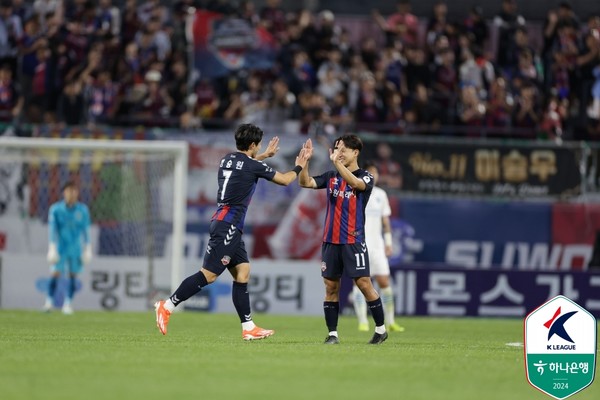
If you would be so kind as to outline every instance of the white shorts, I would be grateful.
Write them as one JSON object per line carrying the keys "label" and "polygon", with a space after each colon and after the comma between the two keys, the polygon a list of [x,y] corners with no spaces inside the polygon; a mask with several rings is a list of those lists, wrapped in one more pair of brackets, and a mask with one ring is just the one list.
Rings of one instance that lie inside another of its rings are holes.
{"label": "white shorts", "polygon": [[371,250],[369,247],[369,256],[370,272],[371,276],[379,275],[380,276],[390,276],[390,269],[388,259],[385,253],[384,249],[375,249]]}

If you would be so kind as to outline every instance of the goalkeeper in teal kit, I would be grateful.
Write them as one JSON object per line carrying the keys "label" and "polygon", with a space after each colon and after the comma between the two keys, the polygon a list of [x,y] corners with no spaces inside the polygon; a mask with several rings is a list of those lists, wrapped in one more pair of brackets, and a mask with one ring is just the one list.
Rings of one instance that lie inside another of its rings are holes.
{"label": "goalkeeper in teal kit", "polygon": [[49,246],[47,259],[51,266],[51,277],[49,281],[46,301],[44,305],[44,310],[49,311],[54,307],[53,300],[60,274],[69,278],[62,310],[64,314],[72,314],[73,310],[71,305],[76,285],[77,275],[82,271],[83,265],[91,261],[92,255],[89,232],[90,224],[90,216],[88,206],[78,201],[79,191],[77,186],[74,182],[70,181],[63,186],[63,200],[52,204],[49,211],[48,223],[49,227]]}

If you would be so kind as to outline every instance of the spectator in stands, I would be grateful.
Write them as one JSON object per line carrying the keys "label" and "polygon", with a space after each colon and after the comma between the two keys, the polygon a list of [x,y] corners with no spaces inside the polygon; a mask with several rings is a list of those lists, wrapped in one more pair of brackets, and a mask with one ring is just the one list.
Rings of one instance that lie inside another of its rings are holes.
{"label": "spectator in stands", "polygon": [[450,48],[447,48],[440,53],[440,64],[435,68],[431,84],[435,94],[435,99],[444,107],[448,108],[452,106],[457,91],[458,77],[454,62],[455,58],[454,53]]}
{"label": "spectator in stands", "polygon": [[515,29],[513,40],[507,53],[507,65],[509,69],[507,72],[509,74],[514,74],[517,67],[518,69],[519,59],[522,53],[528,53],[532,61],[537,57],[536,52],[530,44],[528,30],[524,27],[519,27]]}
{"label": "spectator in stands", "polygon": [[173,100],[173,106],[171,110],[172,116],[179,116],[187,110],[186,100],[188,92],[188,71],[186,63],[181,59],[175,59],[172,63],[167,74],[168,78],[165,85],[170,98]]}
{"label": "spectator in stands", "polygon": [[397,38],[406,46],[413,46],[418,44],[418,28],[419,22],[417,17],[411,13],[411,5],[410,0],[401,0],[396,2],[396,12],[388,17],[387,20],[382,17],[378,10],[374,10],[372,15],[378,25],[384,32],[386,36],[386,46],[393,46]]}
{"label": "spectator in stands", "polygon": [[80,81],[74,80],[66,83],[62,94],[59,98],[57,108],[57,120],[67,125],[82,125],[86,123],[85,102]]}
{"label": "spectator in stands", "polygon": [[478,126],[485,126],[486,106],[483,101],[479,98],[477,90],[474,86],[467,86],[462,87],[461,91],[460,100],[457,105],[457,112],[458,118],[461,124],[471,127]]}
{"label": "spectator in stands", "polygon": [[304,92],[299,97],[299,103],[301,111],[300,122],[301,120],[301,132],[305,134],[314,133],[319,133],[323,127],[324,122],[327,116],[328,109],[324,98],[321,94],[312,92]]}
{"label": "spectator in stands", "polygon": [[[569,104],[567,99],[560,100],[557,96],[552,96],[548,101],[548,103],[543,115],[539,128],[542,133],[547,136],[545,137],[561,142],[564,130],[564,122],[568,115],[568,110]],[[592,139],[582,135],[581,139]],[[578,137],[579,133],[577,133]]]}
{"label": "spectator in stands", "polygon": [[31,94],[32,92],[31,102],[31,106],[28,113],[31,122],[38,123],[43,122],[47,111],[48,111],[51,104],[49,104],[49,86],[50,78],[48,72],[48,62],[50,55],[50,50],[46,39],[42,39],[42,43],[36,49],[35,53],[37,61],[32,79]]}
{"label": "spectator in stands", "polygon": [[107,70],[101,69],[84,75],[82,78],[84,83],[84,90],[86,106],[87,122],[91,124],[105,124],[112,120],[115,116],[119,106],[119,86],[113,79],[111,72]]}
{"label": "spectator in stands", "polygon": [[437,103],[430,100],[427,87],[424,84],[418,83],[415,88],[413,98],[410,104],[410,108],[405,113],[405,118],[406,122],[415,126],[417,133],[423,132],[424,133],[438,129],[445,117],[442,109]]}
{"label": "spectator in stands", "polygon": [[483,57],[481,50],[482,49],[475,48],[471,49],[467,49],[464,53],[465,58],[459,68],[459,82],[461,87],[468,86],[473,86],[476,90],[480,98],[486,98],[491,84],[495,78],[495,72],[492,64]]}
{"label": "spectator in stands", "polygon": [[297,117],[298,112],[296,110],[297,104],[296,97],[289,89],[284,79],[278,78],[272,83],[272,92],[268,104],[268,111],[265,115],[265,122],[272,124],[282,124],[289,118]]}
{"label": "spectator in stands", "polygon": [[519,27],[525,27],[525,18],[517,12],[517,4],[516,0],[502,0],[502,8],[499,14],[494,19],[494,25],[498,30],[498,40],[496,57],[496,61],[499,67],[504,70],[510,68],[510,50],[514,44],[514,32]]}
{"label": "spectator in stands", "polygon": [[247,87],[241,94],[240,99],[243,110],[243,115],[249,116],[262,117],[263,114],[268,105],[267,96],[263,86],[263,83],[258,73],[251,73],[247,79]]}
{"label": "spectator in stands", "polygon": [[40,25],[42,30],[46,30],[47,26],[46,24],[48,16],[52,15],[52,16],[56,15],[61,21],[64,10],[63,0],[35,0],[33,3],[33,11],[35,15],[39,18]]}
{"label": "spectator in stands", "polygon": [[370,73],[365,73],[361,78],[360,85],[360,89],[355,111],[355,118],[358,127],[365,127],[368,129],[376,129],[378,123],[382,122],[384,110],[384,106],[383,101],[376,89],[376,81],[374,76]]}
{"label": "spectator in stands", "polygon": [[136,34],[140,28],[141,24],[138,15],[138,11],[136,5],[137,0],[125,0],[121,12],[122,18],[120,32],[121,39],[123,43],[128,43],[132,42],[135,38]]}
{"label": "spectator in stands", "polygon": [[403,132],[403,121],[402,98],[398,91],[391,91],[386,94],[384,102],[384,110],[383,119],[384,127],[379,131],[385,133],[393,133],[397,134]]}
{"label": "spectator in stands", "polygon": [[558,28],[565,26],[572,26],[578,29],[580,24],[579,19],[573,11],[569,2],[565,1],[561,1],[557,9],[549,11],[545,22],[543,35],[544,39],[542,54],[546,57],[552,50],[555,42],[558,38]]}
{"label": "spectator in stands", "polygon": [[173,106],[173,101],[169,95],[167,90],[162,80],[162,75],[159,71],[153,70],[149,70],[145,75],[146,94],[137,103],[133,105],[133,114],[136,119],[140,120],[144,120],[147,125],[154,126],[164,125],[165,121],[168,117]]}
{"label": "spectator in stands", "polygon": [[443,0],[439,0],[433,5],[432,14],[427,23],[426,34],[426,43],[429,49],[432,46],[438,36],[443,35],[447,36],[448,34],[449,24],[447,20],[447,16],[448,8],[446,2]]}
{"label": "spectator in stands", "polygon": [[596,119],[600,119],[600,77],[598,76],[600,63],[600,16],[595,15],[588,17],[587,28],[587,33],[583,36],[582,45],[576,62],[579,70],[577,93],[577,97],[580,103],[579,112],[580,119],[585,120],[586,116]]}
{"label": "spectator in stands", "polygon": [[12,0],[13,14],[17,16],[20,20],[21,24],[24,25],[24,22],[30,19],[33,15],[33,9],[31,4],[25,0]]}
{"label": "spectator in stands", "polygon": [[486,125],[490,127],[499,128],[505,128],[510,127],[512,112],[514,104],[514,100],[504,77],[500,76],[494,80],[490,88],[489,98],[487,105]]}
{"label": "spectator in stands", "polygon": [[[522,87],[514,110],[513,119],[513,126],[517,128],[527,129],[533,132],[537,127],[540,121],[540,113],[541,111],[538,106],[536,86],[527,85]],[[554,109],[556,103],[550,106]],[[560,118],[558,118],[556,122],[560,123]]]}
{"label": "spectator in stands", "polygon": [[0,66],[0,122],[12,122],[19,116],[23,108],[24,100],[17,83],[13,79],[13,74],[11,66],[7,64]]}
{"label": "spectator in stands", "polygon": [[489,36],[488,27],[483,17],[483,9],[479,6],[473,6],[470,10],[468,15],[463,24],[463,29],[465,33],[467,33],[469,38],[473,44],[479,48],[483,49],[487,40]]}
{"label": "spectator in stands", "polygon": [[22,21],[13,11],[12,0],[2,0],[0,3],[0,64],[10,66],[13,76],[16,74],[17,68],[18,45],[23,35]]}
{"label": "spectator in stands", "polygon": [[279,39],[283,36],[286,30],[286,17],[284,12],[280,5],[281,0],[266,0],[265,5],[260,11],[260,16],[261,24],[274,36]]}
{"label": "spectator in stands", "polygon": [[426,60],[426,55],[423,49],[416,47],[408,47],[406,50],[406,65],[404,69],[407,85],[407,90],[412,93],[419,84],[429,88],[431,77],[429,67]]}
{"label": "spectator in stands", "polygon": [[375,162],[379,173],[379,178],[378,183],[382,188],[391,189],[401,189],[403,180],[402,173],[402,168],[400,163],[393,158],[393,151],[390,145],[386,142],[381,142],[377,145],[376,152],[376,158]]}
{"label": "spectator in stands", "polygon": [[300,50],[294,54],[292,67],[287,76],[287,82],[290,89],[296,96],[303,92],[311,91],[315,85],[316,80],[316,76],[314,68],[306,52]]}

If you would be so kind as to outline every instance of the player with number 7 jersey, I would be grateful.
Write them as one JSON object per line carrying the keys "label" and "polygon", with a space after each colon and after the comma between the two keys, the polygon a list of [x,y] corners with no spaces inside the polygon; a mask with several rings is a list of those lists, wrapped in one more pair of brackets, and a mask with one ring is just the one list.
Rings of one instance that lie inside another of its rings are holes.
{"label": "player with number 7 jersey", "polygon": [[263,135],[263,131],[253,124],[242,124],[236,129],[235,138],[237,151],[228,154],[220,161],[218,175],[217,210],[212,218],[209,231],[210,235],[202,267],[199,272],[186,278],[168,299],[160,301],[155,304],[157,326],[164,336],[167,332],[167,327],[170,317],[176,306],[196,294],[205,286],[213,282],[227,269],[233,277],[232,298],[242,326],[242,339],[247,340],[263,339],[274,334],[273,330],[260,328],[253,323],[247,286],[250,275],[250,263],[242,237],[245,217],[259,178],[284,186],[291,184],[306,165],[309,155],[305,144],[296,158],[294,170],[284,173],[277,172],[261,161],[275,155],[279,149],[279,141],[277,137],[271,139],[265,152],[259,154]]}

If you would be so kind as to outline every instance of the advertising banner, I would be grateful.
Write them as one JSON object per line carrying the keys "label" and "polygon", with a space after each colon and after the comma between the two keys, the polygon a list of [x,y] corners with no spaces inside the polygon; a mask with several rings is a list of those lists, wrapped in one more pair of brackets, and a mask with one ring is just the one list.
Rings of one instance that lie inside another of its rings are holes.
{"label": "advertising banner", "polygon": [[[403,249],[403,257],[394,261],[446,264],[468,268],[539,270],[586,270],[593,254],[593,240],[597,225],[589,212],[597,208],[592,205],[581,204],[576,205],[535,202],[456,200],[396,198],[398,213],[397,224],[393,225],[394,243]],[[420,245],[411,248],[411,243]]]}
{"label": "advertising banner", "polygon": [[[417,265],[408,265],[403,267],[393,266],[391,271],[395,297],[396,313],[402,315],[439,316],[508,317],[524,317],[547,300],[561,294],[567,296],[580,304],[596,317],[600,317],[600,273],[578,272],[510,271],[484,270],[466,270],[443,266],[432,268],[423,268]],[[352,305],[348,302],[351,286],[349,280],[343,284],[340,299],[342,308],[347,307],[351,313]]]}
{"label": "advertising banner", "polygon": [[378,161],[383,186],[390,189],[399,189],[412,192],[483,196],[522,197],[574,196],[581,193],[581,176],[579,166],[579,152],[573,148],[540,145],[532,147],[499,143],[491,144],[484,142],[440,142],[392,141],[388,142],[365,140],[365,146],[361,155],[365,159],[372,159]]}

